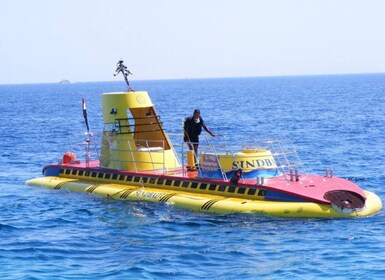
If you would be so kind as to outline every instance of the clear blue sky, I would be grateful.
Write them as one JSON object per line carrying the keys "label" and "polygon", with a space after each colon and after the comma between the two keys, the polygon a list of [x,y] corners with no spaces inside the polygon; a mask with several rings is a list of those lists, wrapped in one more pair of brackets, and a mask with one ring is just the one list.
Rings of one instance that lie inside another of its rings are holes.
{"label": "clear blue sky", "polygon": [[130,71],[134,73],[133,80],[156,79],[255,76],[385,72],[385,1],[360,0],[265,0],[196,0],[192,1],[172,0],[104,0],[0,0],[0,84],[54,82],[67,78],[73,82],[122,80],[112,76],[117,61],[122,58]]}

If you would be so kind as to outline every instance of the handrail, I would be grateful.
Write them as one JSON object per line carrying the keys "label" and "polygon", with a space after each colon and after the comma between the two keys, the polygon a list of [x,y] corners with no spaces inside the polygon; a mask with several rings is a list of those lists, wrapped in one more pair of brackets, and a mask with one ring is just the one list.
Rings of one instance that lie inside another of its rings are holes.
{"label": "handrail", "polygon": [[[98,134],[95,134],[91,132],[87,132],[85,133],[79,134],[69,135],[69,150],[67,151],[74,153],[75,155],[79,154],[83,154],[86,163],[94,159],[99,159],[100,157],[99,148],[97,144],[97,143],[99,139],[100,138]],[[74,142],[73,139],[75,136],[79,139],[80,135],[82,135],[84,140],[80,142]]]}
{"label": "handrail", "polygon": [[158,115],[150,115],[152,116],[138,117],[122,118],[117,118],[114,120],[130,120],[143,119],[156,118],[160,119],[160,116]]}
{"label": "handrail", "polygon": [[[141,146],[146,149],[142,150],[138,149],[135,143],[135,140],[130,140],[124,139],[126,140],[115,140],[118,141],[127,142],[128,146],[128,152],[130,152],[132,160],[124,159],[126,160],[117,160],[115,157],[115,162],[119,165],[122,163],[133,163],[135,171],[138,171],[138,164],[151,164],[153,173],[154,172],[155,174],[158,169],[154,165],[161,165],[161,169],[164,174],[165,168],[165,148],[164,150],[165,145],[163,140],[139,140],[146,145]],[[135,156],[136,153],[145,153],[145,152],[149,154],[150,160],[148,161],[143,160],[139,161]],[[163,153],[162,161],[154,161],[152,153]],[[155,143],[155,142],[160,144],[160,150],[152,150],[153,146],[149,145],[150,142]],[[127,152],[127,150],[120,150],[114,149],[115,152]],[[135,148],[133,148],[133,144],[135,144]]]}
{"label": "handrail", "polygon": [[[118,130],[117,134],[134,134],[150,132],[162,131],[161,127],[156,129],[141,131],[135,131],[135,127],[145,126],[158,125],[162,126],[159,115],[152,115],[150,116],[141,117],[121,118],[116,118],[114,122],[112,124],[113,127]],[[137,120],[149,120],[147,119],[151,119],[155,120],[148,123],[136,123]],[[121,128],[125,128],[129,131],[123,132]],[[122,122],[126,122],[128,124],[122,124]]]}
{"label": "handrail", "polygon": [[[233,159],[233,161],[237,161],[237,153],[243,149],[265,149],[270,151],[274,159],[278,169],[285,179],[289,179],[289,174],[297,170],[302,174],[306,174],[304,167],[292,143],[289,139],[265,139],[254,137],[250,137],[244,140],[241,145],[241,149],[235,147],[235,145],[230,145],[225,136],[219,135],[214,138],[203,137],[199,145],[199,155],[195,155],[198,161],[202,153],[209,153],[218,157],[224,155]],[[138,164],[152,164],[152,170],[154,173],[163,170],[163,174],[167,170],[165,167],[165,140],[144,140],[146,139],[124,140],[107,137],[107,143],[110,154],[110,160],[114,161],[117,168],[122,168],[123,165],[131,162],[135,170],[138,171]],[[96,135],[91,134],[86,136],[86,141],[76,144],[70,142],[70,151],[74,151],[78,153],[81,151],[80,147],[83,147],[84,154],[89,161],[96,157],[101,160],[98,147],[96,141],[100,138],[98,134]],[[183,134],[168,133],[167,136],[171,138],[171,143],[177,143],[171,146],[173,152],[176,156],[176,161],[175,166],[185,166],[187,162],[187,154],[186,154],[188,143],[182,141]],[[119,159],[118,155],[121,152],[131,153],[131,158],[135,159],[135,153],[149,152],[149,161],[138,162],[137,160]],[[126,146],[128,150],[124,151],[119,150],[113,147],[115,142],[113,141],[127,141]],[[225,167],[218,161],[219,167],[222,173],[223,180],[228,180],[226,173],[236,169],[229,169],[233,167]],[[155,162],[154,153],[163,153],[163,157],[158,157],[160,161]],[[136,145],[138,140],[145,149],[139,151]],[[175,141],[175,137],[179,137],[179,141]],[[153,149],[160,146],[159,150]],[[198,173],[202,171],[198,167]],[[103,145],[101,140],[99,145]],[[186,171],[183,169],[184,176]],[[245,178],[241,177],[242,181]]]}

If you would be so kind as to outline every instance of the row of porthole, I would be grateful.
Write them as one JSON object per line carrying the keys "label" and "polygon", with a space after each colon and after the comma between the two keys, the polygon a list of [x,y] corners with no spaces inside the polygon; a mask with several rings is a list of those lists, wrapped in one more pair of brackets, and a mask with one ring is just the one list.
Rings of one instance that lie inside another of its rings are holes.
{"label": "row of porthole", "polygon": [[88,177],[102,179],[109,179],[129,182],[133,182],[146,184],[159,185],[157,186],[163,185],[177,188],[179,187],[186,188],[203,190],[207,190],[215,192],[220,192],[235,193],[245,195],[253,196],[255,195],[264,197],[267,191],[259,189],[242,187],[237,187],[233,185],[223,185],[202,183],[196,182],[175,180],[169,179],[136,176],[116,174],[112,173],[107,173],[92,171],[88,171],[72,169],[60,169],[60,174]]}

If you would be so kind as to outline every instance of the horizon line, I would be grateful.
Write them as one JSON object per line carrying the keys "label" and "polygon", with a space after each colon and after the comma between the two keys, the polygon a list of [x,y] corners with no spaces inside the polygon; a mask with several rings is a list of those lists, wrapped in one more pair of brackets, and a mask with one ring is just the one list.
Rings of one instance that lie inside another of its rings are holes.
{"label": "horizon line", "polygon": [[[194,80],[217,79],[224,79],[247,78],[270,78],[293,77],[301,77],[324,76],[335,76],[358,75],[381,75],[385,74],[385,72],[352,72],[350,73],[332,73],[310,74],[293,74],[271,75],[249,76],[228,76],[196,77],[174,78],[160,78],[158,79],[154,78],[140,79],[130,80],[130,82],[141,81],[159,81],[182,80]],[[67,79],[62,79],[57,82],[34,82],[8,83],[0,84],[0,86],[7,85],[28,85],[51,84],[61,84],[61,81],[65,80],[70,81],[67,83],[63,83],[63,85],[68,84],[91,83],[98,83],[117,82],[121,82],[117,80],[91,81],[76,81],[72,82],[71,80]]]}

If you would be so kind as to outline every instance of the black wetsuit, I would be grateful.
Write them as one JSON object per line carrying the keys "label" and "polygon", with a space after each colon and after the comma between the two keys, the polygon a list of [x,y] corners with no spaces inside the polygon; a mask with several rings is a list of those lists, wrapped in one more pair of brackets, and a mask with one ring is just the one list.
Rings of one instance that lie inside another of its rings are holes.
{"label": "black wetsuit", "polygon": [[185,130],[184,141],[187,142],[194,142],[198,143],[199,141],[199,135],[201,134],[203,125],[204,125],[204,122],[202,117],[199,117],[199,122],[196,122],[193,117],[187,117],[184,123],[184,132]]}

